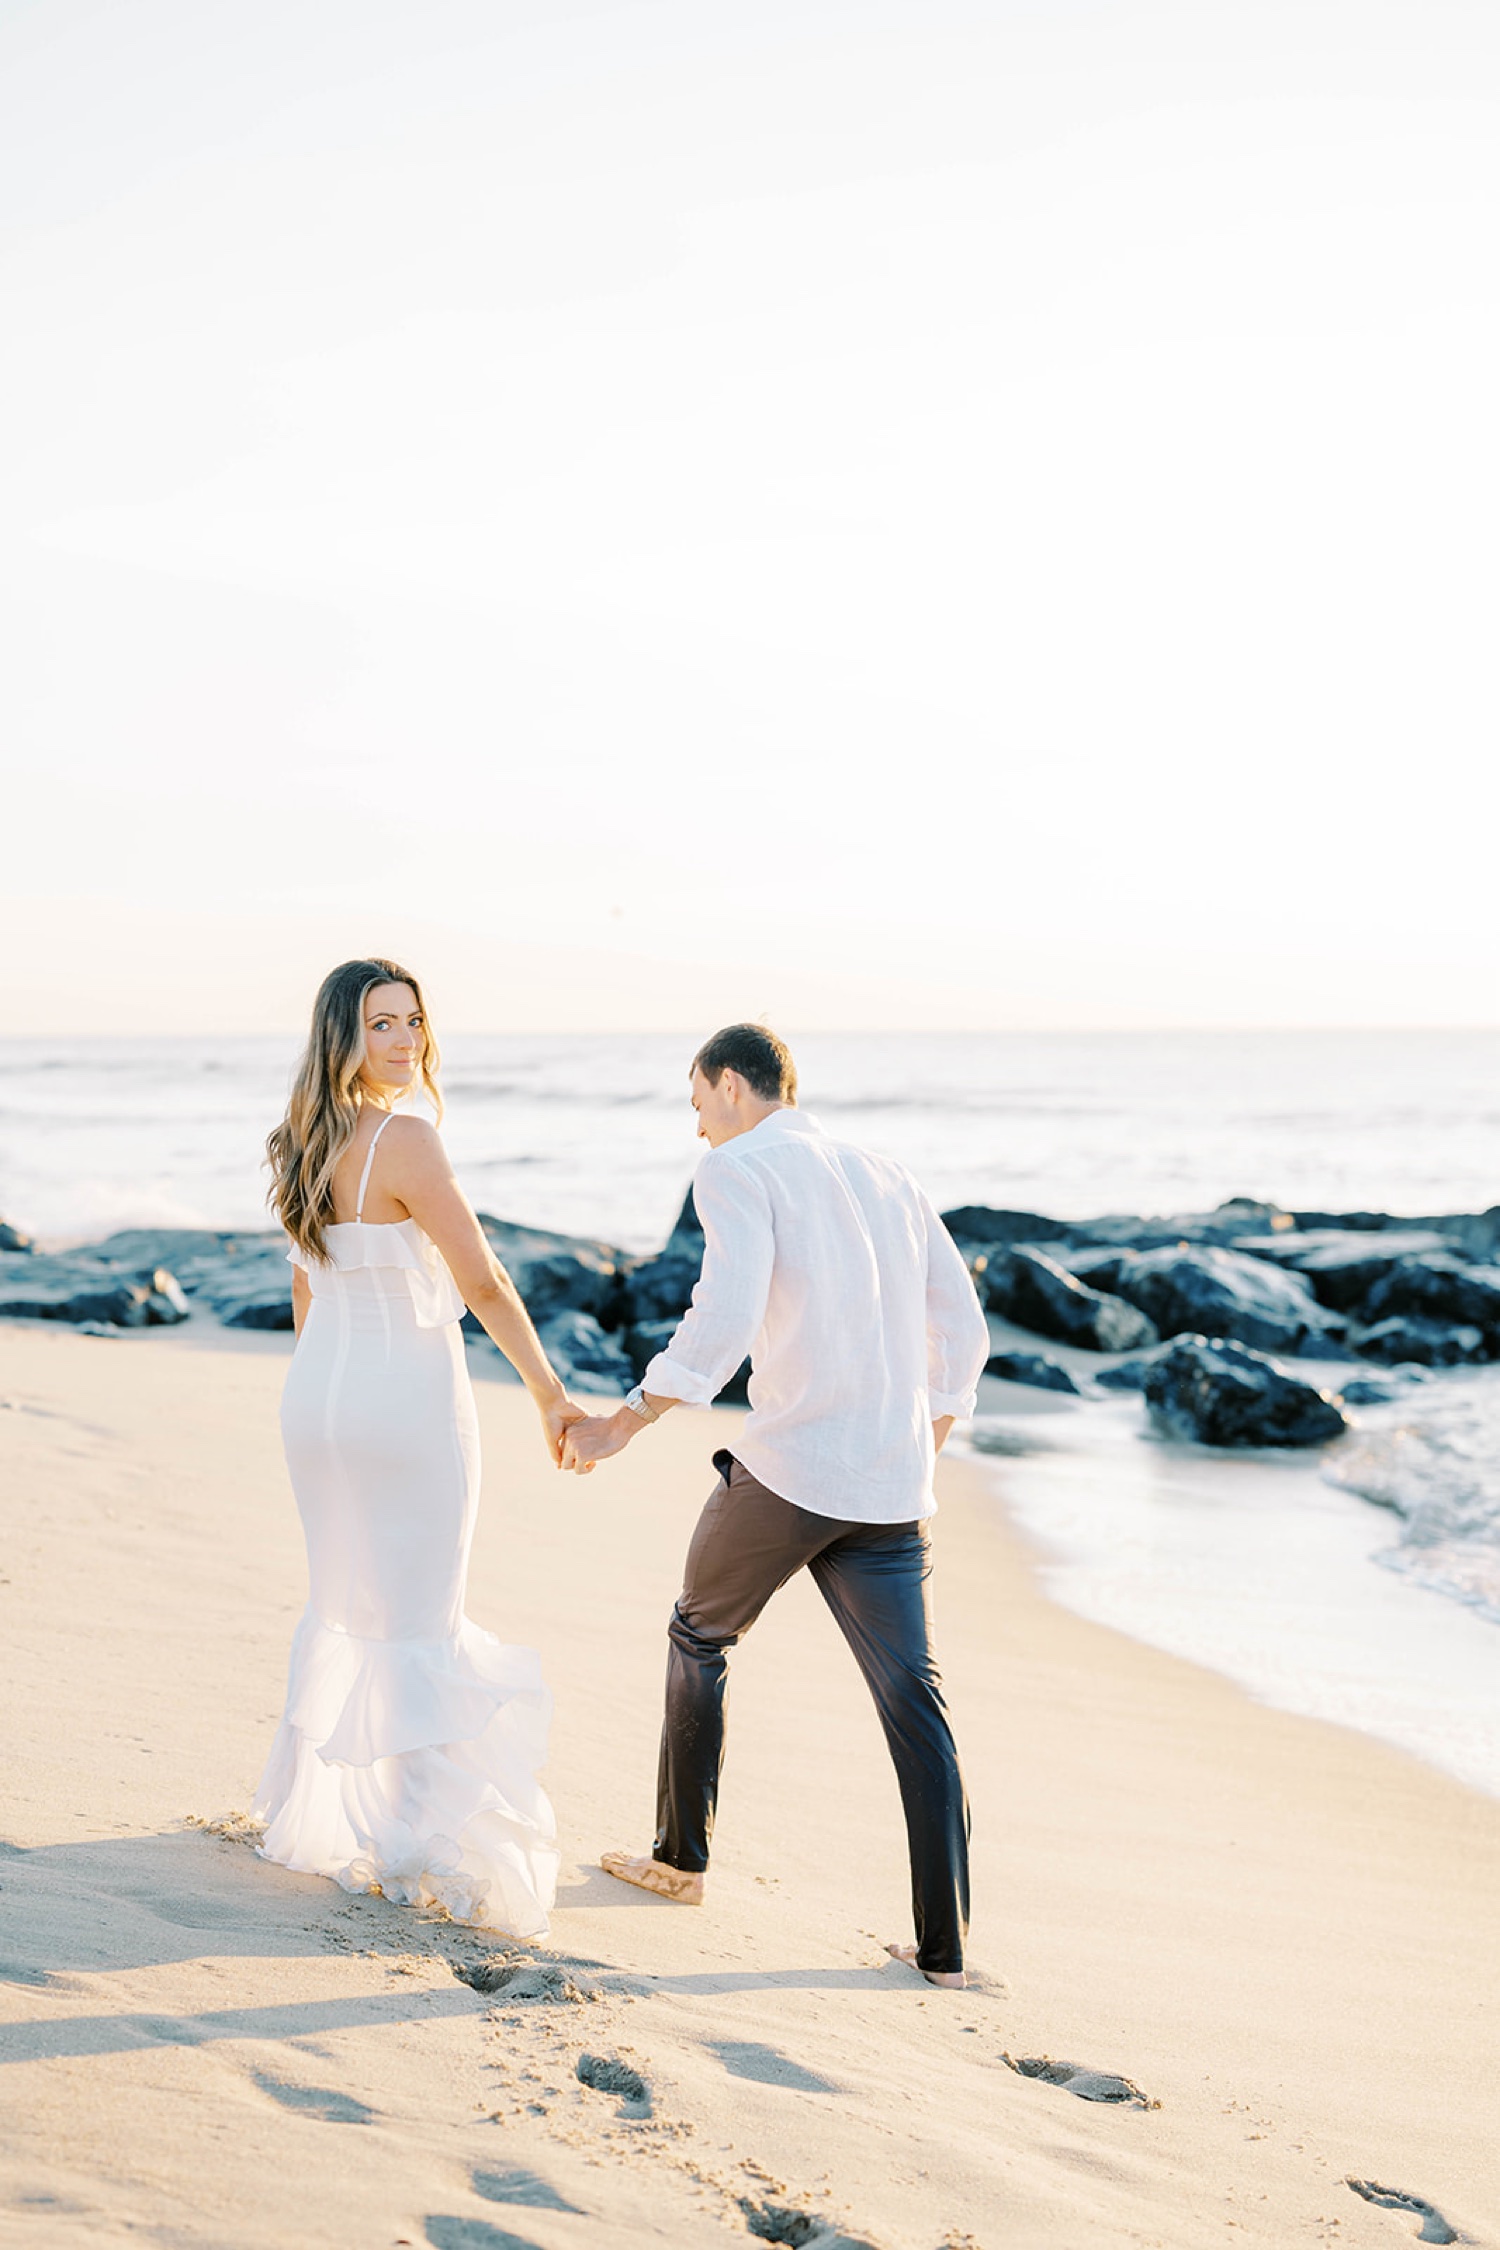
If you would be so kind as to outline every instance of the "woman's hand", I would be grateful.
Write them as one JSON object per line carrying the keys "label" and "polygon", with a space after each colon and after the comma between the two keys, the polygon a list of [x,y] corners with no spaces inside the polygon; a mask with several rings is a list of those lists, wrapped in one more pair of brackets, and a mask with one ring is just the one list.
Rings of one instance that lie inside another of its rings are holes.
{"label": "woman's hand", "polygon": [[547,1445],[555,1466],[561,1467],[565,1433],[573,1426],[588,1419],[587,1411],[564,1394],[539,1406]]}

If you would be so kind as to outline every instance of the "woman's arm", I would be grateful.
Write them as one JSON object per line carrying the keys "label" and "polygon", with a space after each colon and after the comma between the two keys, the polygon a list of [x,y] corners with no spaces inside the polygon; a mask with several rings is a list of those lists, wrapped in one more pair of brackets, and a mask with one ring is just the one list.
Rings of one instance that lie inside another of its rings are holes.
{"label": "woman's arm", "polygon": [[390,1151],[383,1184],[394,1199],[405,1207],[440,1251],[466,1304],[519,1374],[541,1414],[554,1462],[560,1462],[563,1434],[572,1423],[585,1418],[547,1358],[523,1302],[510,1276],[496,1259],[454,1175],[441,1139],[434,1128],[417,1118],[399,1118],[386,1135],[381,1154]]}
{"label": "woman's arm", "polygon": [[306,1270],[298,1265],[294,1265],[292,1271],[292,1297],[294,1330],[299,1339],[311,1301],[310,1283]]}

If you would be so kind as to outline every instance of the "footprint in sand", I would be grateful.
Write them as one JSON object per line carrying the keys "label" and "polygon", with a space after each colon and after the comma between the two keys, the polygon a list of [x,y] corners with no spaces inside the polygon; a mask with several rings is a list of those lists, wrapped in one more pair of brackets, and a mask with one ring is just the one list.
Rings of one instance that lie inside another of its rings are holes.
{"label": "footprint in sand", "polygon": [[39,1965],[12,1960],[0,1960],[0,1982],[39,1987],[49,1986],[56,1981],[48,1969]]}
{"label": "footprint in sand", "polygon": [[1460,2238],[1436,2207],[1423,2198],[1349,2176],[1345,2182],[1354,2192],[1370,2203],[1420,2216],[1424,2220],[1416,2239],[1431,2244],[1455,2244]]}
{"label": "footprint in sand", "polygon": [[336,2090],[307,2087],[279,2080],[265,2073],[255,2072],[251,2075],[260,2089],[287,2108],[300,2111],[326,2121],[367,2124],[376,2121],[377,2112],[353,2097]]}
{"label": "footprint in sand", "polygon": [[999,2059],[1019,2075],[1061,2087],[1082,2099],[1097,2102],[1137,2106],[1143,2109],[1159,2109],[1160,2102],[1148,2096],[1128,2078],[1045,2057],[1015,2057],[1003,2052]]}
{"label": "footprint in sand", "polygon": [[789,2207],[741,2197],[739,2202],[751,2235],[769,2243],[792,2246],[792,2250],[878,2250],[878,2246],[864,2238],[849,2235],[831,2223],[812,2214]]}
{"label": "footprint in sand", "polygon": [[585,2085],[596,2091],[619,2097],[622,2104],[621,2114],[628,2117],[646,2117],[651,2114],[652,2104],[651,2089],[640,2073],[617,2057],[601,2057],[581,2053],[575,2066],[576,2077]]}
{"label": "footprint in sand", "polygon": [[529,2238],[522,2237],[484,2221],[455,2215],[430,2215],[425,2222],[427,2243],[435,2250],[539,2250],[539,2246]]}
{"label": "footprint in sand", "polygon": [[803,2092],[833,2093],[841,2090],[835,2083],[803,2067],[772,2046],[750,2041],[711,2040],[706,2043],[709,2050],[717,2056],[729,2074],[744,2079]]}
{"label": "footprint in sand", "polygon": [[510,1961],[499,1959],[468,1965],[453,1964],[454,1976],[484,1996],[502,1996],[508,2001],[524,2002],[541,2001],[584,2004],[603,1998],[598,1988],[571,1965],[526,1960]]}
{"label": "footprint in sand", "polygon": [[502,2172],[475,2171],[470,2180],[473,2192],[491,2202],[580,2215],[586,2215],[537,2174],[523,2169]]}

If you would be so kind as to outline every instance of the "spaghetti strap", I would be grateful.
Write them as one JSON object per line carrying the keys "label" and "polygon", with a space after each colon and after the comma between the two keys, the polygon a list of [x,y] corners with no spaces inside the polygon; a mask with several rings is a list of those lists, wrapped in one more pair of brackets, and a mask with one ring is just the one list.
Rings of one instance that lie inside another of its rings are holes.
{"label": "spaghetti strap", "polygon": [[376,1148],[381,1136],[392,1119],[394,1112],[390,1112],[381,1122],[371,1139],[359,1185],[355,1224],[362,1223],[364,1202],[367,1191]]}

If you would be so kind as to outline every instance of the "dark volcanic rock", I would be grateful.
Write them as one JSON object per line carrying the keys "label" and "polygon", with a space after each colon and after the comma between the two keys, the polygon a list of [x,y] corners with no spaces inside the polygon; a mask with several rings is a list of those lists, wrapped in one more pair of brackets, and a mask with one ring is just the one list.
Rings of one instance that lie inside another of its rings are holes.
{"label": "dark volcanic rock", "polygon": [[1361,1405],[1387,1403],[1401,1395],[1402,1386],[1394,1377],[1357,1376],[1341,1383],[1339,1395],[1345,1405]]}
{"label": "dark volcanic rock", "polygon": [[669,1246],[677,1245],[686,1251],[695,1241],[701,1251],[703,1240],[703,1229],[697,1213],[692,1187],[689,1187],[669,1238]]}
{"label": "dark volcanic rock", "polygon": [[1123,1351],[1151,1345],[1160,1340],[1151,1319],[1133,1305],[1082,1284],[1055,1259],[1036,1247],[998,1251],[984,1259],[975,1276],[988,1308],[1028,1329],[1096,1351]]}
{"label": "dark volcanic rock", "polygon": [[628,1268],[623,1276],[621,1293],[625,1319],[632,1325],[655,1321],[679,1319],[686,1309],[701,1268],[702,1242],[694,1249],[668,1247],[657,1256]]}
{"label": "dark volcanic rock", "polygon": [[1417,1318],[1390,1318],[1356,1333],[1352,1345],[1358,1355],[1390,1366],[1409,1361],[1428,1367],[1478,1363],[1487,1357],[1485,1334],[1476,1326],[1448,1324]]}
{"label": "dark volcanic rock", "polygon": [[216,1230],[193,1228],[136,1228],[122,1230],[70,1254],[116,1268],[131,1269],[164,1266],[177,1274],[189,1291],[198,1274],[218,1264],[245,1256],[265,1256],[277,1251],[284,1256],[287,1244],[282,1230]]}
{"label": "dark volcanic rock", "polygon": [[279,1230],[266,1236],[245,1238],[230,1245],[222,1255],[195,1258],[180,1273],[195,1305],[209,1309],[224,1326],[257,1330],[287,1330],[292,1328],[292,1268],[287,1259],[287,1240]]}
{"label": "dark volcanic rock", "polygon": [[518,1266],[564,1253],[588,1253],[603,1263],[614,1265],[621,1255],[615,1247],[597,1238],[581,1237],[503,1220],[487,1212],[478,1212],[478,1223],[499,1260],[513,1273]]}
{"label": "dark volcanic rock", "polygon": [[1291,1376],[1264,1355],[1227,1339],[1182,1335],[1148,1367],[1142,1389],[1153,1420],[1167,1435],[1215,1446],[1293,1446],[1319,1444],[1339,1435],[1349,1425],[1340,1407],[1331,1396]]}
{"label": "dark volcanic rock", "polygon": [[479,1223],[493,1251],[516,1285],[532,1317],[538,1324],[558,1313],[573,1309],[590,1315],[606,1327],[618,1326],[621,1254],[614,1246],[591,1238],[574,1237],[542,1229],[524,1227],[481,1212]]}
{"label": "dark volcanic rock", "polygon": [[1320,1361],[1348,1361],[1353,1355],[1348,1339],[1346,1324],[1340,1319],[1336,1325],[1324,1330],[1309,1329],[1290,1356],[1303,1360]]}
{"label": "dark volcanic rock", "polygon": [[234,1232],[216,1230],[151,1228],[123,1230],[75,1254],[88,1262],[95,1274],[144,1276],[153,1269],[168,1268],[193,1306],[211,1311],[224,1325],[275,1329],[292,1327],[291,1269],[286,1260],[287,1239],[280,1229]]}
{"label": "dark volcanic rock", "polygon": [[1097,1384],[1108,1389],[1139,1391],[1143,1388],[1146,1375],[1158,1355],[1132,1358],[1098,1371],[1094,1378]]}
{"label": "dark volcanic rock", "polygon": [[640,1379],[651,1359],[666,1348],[679,1323],[671,1318],[629,1325],[621,1333],[621,1342],[632,1365],[636,1380]]}
{"label": "dark volcanic rock", "polygon": [[956,1241],[970,1248],[994,1246],[1010,1247],[1019,1244],[1056,1243],[1069,1241],[1074,1231],[1066,1222],[1055,1221],[1034,1213],[979,1206],[964,1206],[942,1213],[943,1222]]}
{"label": "dark volcanic rock", "polygon": [[1389,1228],[1403,1228],[1415,1223],[1410,1220],[1396,1218],[1389,1214],[1363,1211],[1340,1213],[1318,1210],[1296,1210],[1289,1214],[1296,1229],[1303,1232],[1330,1230],[1378,1233]]}
{"label": "dark volcanic rock", "polygon": [[1313,1333],[1339,1334],[1340,1324],[1318,1306],[1306,1281],[1261,1261],[1210,1244],[1169,1246],[1133,1256],[1121,1269],[1115,1282],[1120,1294],[1147,1314],[1163,1335],[1193,1334],[1229,1338],[1263,1351],[1296,1352]]}
{"label": "dark volcanic rock", "polygon": [[1410,1317],[1442,1323],[1500,1328],[1500,1268],[1471,1266],[1447,1253],[1404,1257],[1369,1291],[1363,1306],[1367,1321],[1378,1324],[1392,1317]]}
{"label": "dark volcanic rock", "polygon": [[1059,1261],[1073,1277],[1089,1288],[1108,1295],[1118,1296],[1117,1279],[1136,1252],[1132,1248],[1086,1245],[1073,1247],[1058,1255]]}
{"label": "dark volcanic rock", "polygon": [[217,1309],[217,1316],[223,1326],[254,1331],[291,1331],[295,1324],[290,1282],[284,1285],[275,1285],[231,1298],[225,1298]]}
{"label": "dark volcanic rock", "polygon": [[1024,1352],[1001,1352],[991,1356],[985,1365],[984,1373],[1007,1381],[1081,1396],[1080,1387],[1066,1368],[1043,1355]]}
{"label": "dark volcanic rock", "polygon": [[1238,1238],[1234,1247],[1241,1252],[1298,1272],[1306,1279],[1321,1304],[1340,1313],[1358,1313],[1372,1289],[1408,1256],[1443,1250],[1443,1237],[1429,1231],[1408,1230],[1376,1236],[1343,1229],[1324,1229],[1313,1233]]}
{"label": "dark volcanic rock", "polygon": [[602,1324],[613,1311],[618,1292],[617,1268],[586,1248],[555,1253],[519,1263],[509,1270],[534,1322],[539,1324],[566,1310],[586,1314]]}
{"label": "dark volcanic rock", "polygon": [[23,1255],[35,1253],[35,1243],[25,1233],[5,1222],[0,1221],[0,1254]]}
{"label": "dark volcanic rock", "polygon": [[159,1268],[132,1275],[113,1272],[81,1256],[48,1256],[32,1253],[4,1253],[0,1255],[0,1317],[56,1320],[75,1324],[96,1323],[133,1328],[176,1323],[188,1316],[188,1307],[173,1275]]}
{"label": "dark volcanic rock", "polygon": [[584,1388],[602,1388],[622,1395],[632,1387],[637,1377],[620,1337],[606,1333],[593,1316],[576,1310],[563,1310],[538,1324],[538,1333],[546,1353],[565,1380],[571,1379]]}

